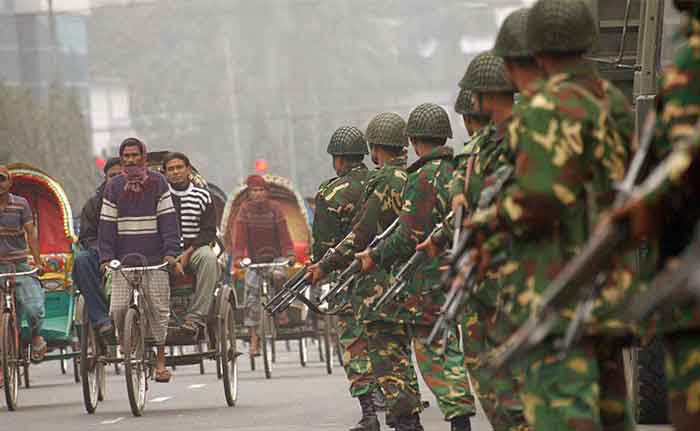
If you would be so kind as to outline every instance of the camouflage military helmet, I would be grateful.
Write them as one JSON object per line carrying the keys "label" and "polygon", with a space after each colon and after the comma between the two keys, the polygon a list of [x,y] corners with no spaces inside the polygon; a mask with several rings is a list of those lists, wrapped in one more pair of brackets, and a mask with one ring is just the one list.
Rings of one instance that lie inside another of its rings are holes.
{"label": "camouflage military helmet", "polygon": [[493,50],[494,55],[505,58],[518,59],[532,58],[532,53],[527,45],[527,20],[529,12],[529,8],[522,8],[513,12],[506,18],[499,31]]}
{"label": "camouflage military helmet", "polygon": [[598,37],[597,26],[590,8],[584,0],[538,0],[532,7],[528,15],[527,26],[527,44],[534,54],[545,53],[584,53],[592,47]]}
{"label": "camouflage military helmet", "polygon": [[515,91],[514,87],[508,78],[503,59],[490,52],[486,52],[479,55],[472,60],[463,79],[460,83],[460,87],[468,89],[475,93],[511,92]]}
{"label": "camouflage military helmet", "polygon": [[457,113],[461,115],[469,115],[474,113],[474,108],[472,98],[472,91],[461,87],[454,108]]}
{"label": "camouflage military helmet", "polygon": [[327,148],[327,152],[332,155],[337,155],[341,156],[346,155],[364,155],[368,154],[367,144],[362,133],[357,127],[351,126],[344,126],[337,129],[333,134]]}
{"label": "camouflage military helmet", "polygon": [[400,115],[390,112],[386,112],[375,116],[370,122],[366,131],[366,136],[367,140],[370,144],[397,147],[405,147],[409,144],[404,133],[406,123]]}
{"label": "camouflage military helmet", "polygon": [[438,105],[430,103],[425,103],[416,107],[410,114],[406,125],[405,132],[406,136],[411,137],[442,138],[451,138],[453,136],[448,113],[443,108]]}

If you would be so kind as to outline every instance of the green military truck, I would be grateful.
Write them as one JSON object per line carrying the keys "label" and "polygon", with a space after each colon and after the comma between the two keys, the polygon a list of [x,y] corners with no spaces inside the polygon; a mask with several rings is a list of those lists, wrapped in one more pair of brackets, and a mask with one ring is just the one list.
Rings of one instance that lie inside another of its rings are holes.
{"label": "green military truck", "polygon": [[[599,42],[590,57],[598,63],[602,74],[623,90],[634,103],[638,132],[648,111],[654,107],[657,90],[658,77],[664,65],[671,61],[675,49],[673,36],[680,22],[680,17],[671,0],[588,0],[598,20],[600,33]],[[625,354],[628,389],[635,402],[637,419],[639,424],[668,424],[668,414],[666,404],[665,379],[663,365],[664,347],[657,338],[627,350]],[[640,261],[644,253],[643,248],[639,253]]]}

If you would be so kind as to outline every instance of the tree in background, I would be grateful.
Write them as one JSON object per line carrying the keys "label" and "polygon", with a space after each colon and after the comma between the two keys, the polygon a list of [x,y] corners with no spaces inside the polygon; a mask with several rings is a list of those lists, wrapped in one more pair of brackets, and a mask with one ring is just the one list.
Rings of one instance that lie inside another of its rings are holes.
{"label": "tree in background", "polygon": [[91,149],[89,128],[87,122],[80,109],[76,94],[72,90],[53,84],[50,90],[48,104],[45,106],[36,102],[30,90],[21,87],[9,86],[0,83],[0,139],[2,143],[0,154],[0,161],[5,163],[20,162],[29,164],[43,170],[55,178],[62,184],[75,211],[79,210],[85,201],[92,193],[98,181],[99,175]]}

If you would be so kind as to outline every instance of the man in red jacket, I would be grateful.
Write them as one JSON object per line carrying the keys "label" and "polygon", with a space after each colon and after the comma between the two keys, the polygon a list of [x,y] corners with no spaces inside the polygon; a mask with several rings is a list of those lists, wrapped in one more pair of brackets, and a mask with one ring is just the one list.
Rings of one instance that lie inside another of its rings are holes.
{"label": "man in red jacket", "polygon": [[[294,247],[283,212],[279,206],[268,198],[268,186],[264,178],[258,175],[251,175],[246,180],[249,200],[244,203],[240,209],[232,229],[232,254],[234,265],[239,267],[241,259],[247,256],[254,262],[270,262],[276,259],[288,258],[292,264],[294,260]],[[251,350],[250,355],[257,355],[259,342],[256,329],[260,321],[259,308],[261,292],[262,277],[255,271],[249,270],[246,275],[245,281],[246,289],[244,325],[249,328]],[[286,274],[283,269],[275,270],[274,277],[276,285],[282,282]]]}

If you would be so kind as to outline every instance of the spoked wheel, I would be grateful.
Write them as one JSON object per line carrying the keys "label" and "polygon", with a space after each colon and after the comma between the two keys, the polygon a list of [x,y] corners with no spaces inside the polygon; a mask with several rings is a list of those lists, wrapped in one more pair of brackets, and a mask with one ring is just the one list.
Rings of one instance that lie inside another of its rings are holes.
{"label": "spoked wheel", "polygon": [[302,337],[303,338],[299,338],[299,355],[300,363],[302,367],[306,367],[308,359],[308,352],[307,348],[306,339]]}
{"label": "spoked wheel", "polygon": [[[200,370],[200,374],[203,375],[206,373],[205,368],[204,361],[203,357],[200,361],[199,366]],[[204,352],[204,348],[201,342],[196,347],[196,351],[201,354],[202,353]]]}
{"label": "spoked wheel", "polygon": [[20,380],[19,357],[20,359],[19,349],[14,334],[14,321],[9,313],[4,313],[2,319],[2,330],[0,334],[2,338],[0,345],[2,351],[1,356],[2,369],[6,404],[9,410],[13,411],[17,409],[18,391]]}
{"label": "spoked wheel", "polygon": [[122,351],[124,356],[123,363],[127,389],[131,410],[134,416],[142,416],[145,407],[147,386],[148,368],[144,337],[144,329],[141,324],[138,311],[131,307],[127,312],[125,319],[124,333]]}
{"label": "spoked wheel", "polygon": [[325,361],[327,374],[331,375],[333,371],[334,353],[332,331],[332,324],[330,316],[324,316],[323,346],[325,351]]}
{"label": "spoked wheel", "polygon": [[274,343],[274,339],[272,333],[273,330],[272,325],[272,319],[267,317],[263,312],[261,322],[260,333],[262,349],[262,357],[266,379],[270,379],[272,375],[272,343]]}
{"label": "spoked wheel", "polygon": [[83,398],[85,408],[88,414],[94,414],[100,400],[100,374],[104,372],[104,364],[99,362],[99,358],[102,354],[100,345],[97,341],[95,333],[87,317],[87,311],[83,311],[84,320],[82,326],[80,340],[81,349],[80,354],[80,371],[82,384]]}
{"label": "spoked wheel", "polygon": [[67,353],[65,348],[60,348],[59,353],[60,351],[60,361],[59,359],[61,374],[64,375],[67,373],[68,363],[68,361],[66,357],[66,353]]}
{"label": "spoked wheel", "polygon": [[220,313],[221,319],[219,323],[218,337],[219,337],[219,362],[223,379],[224,389],[227,404],[230,406],[235,406],[238,395],[238,356],[237,347],[234,308],[225,295],[220,302]]}

